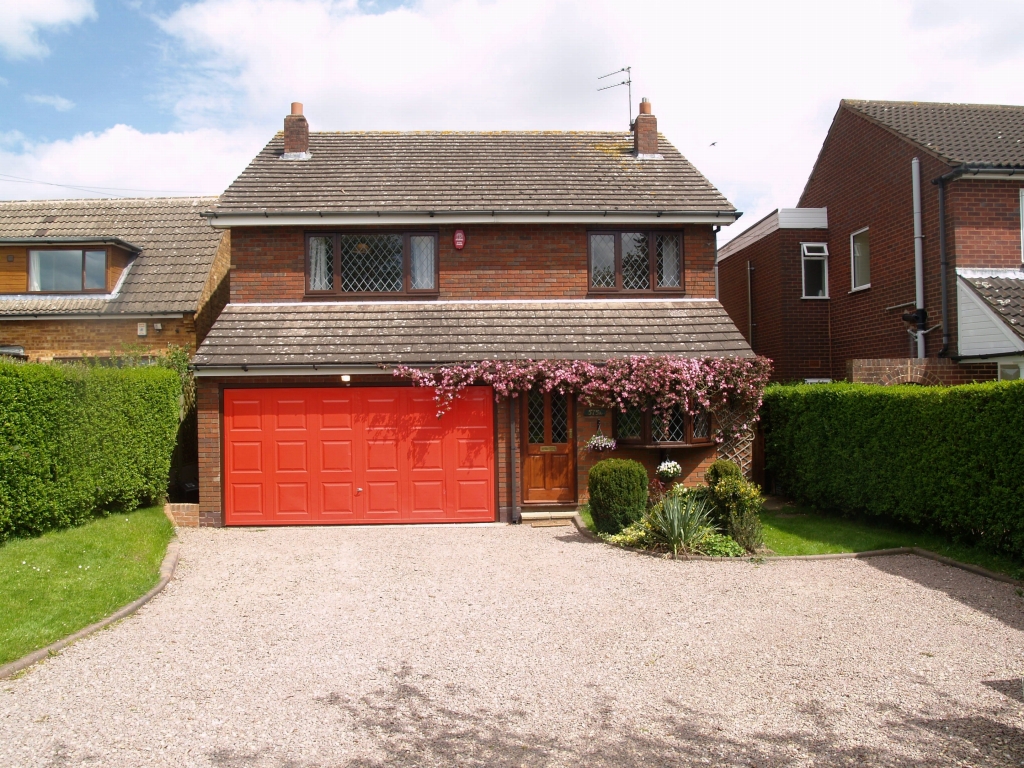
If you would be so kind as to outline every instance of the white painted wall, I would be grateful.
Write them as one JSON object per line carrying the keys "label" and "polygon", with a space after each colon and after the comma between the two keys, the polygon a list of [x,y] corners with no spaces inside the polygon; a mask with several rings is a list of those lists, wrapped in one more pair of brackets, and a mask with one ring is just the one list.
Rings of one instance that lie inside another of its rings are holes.
{"label": "white painted wall", "polygon": [[1013,352],[1024,351],[1024,342],[1005,322],[962,278],[958,277],[957,282],[958,338],[958,351],[961,356],[972,356],[1002,354]]}

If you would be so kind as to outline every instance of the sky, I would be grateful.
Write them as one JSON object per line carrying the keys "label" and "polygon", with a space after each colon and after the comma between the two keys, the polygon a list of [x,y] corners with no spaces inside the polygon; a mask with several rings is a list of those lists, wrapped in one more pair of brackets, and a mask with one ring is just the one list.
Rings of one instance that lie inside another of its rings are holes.
{"label": "sky", "polygon": [[641,96],[650,99],[662,133],[745,214],[719,237],[723,243],[777,207],[795,206],[841,98],[1024,104],[1024,0],[734,0],[730,3],[636,0],[228,0],[0,0],[0,199],[219,194],[279,128],[291,101],[302,101],[312,130],[510,129],[627,130],[630,113],[626,88],[598,89],[623,77],[598,77],[631,66],[634,115]]}

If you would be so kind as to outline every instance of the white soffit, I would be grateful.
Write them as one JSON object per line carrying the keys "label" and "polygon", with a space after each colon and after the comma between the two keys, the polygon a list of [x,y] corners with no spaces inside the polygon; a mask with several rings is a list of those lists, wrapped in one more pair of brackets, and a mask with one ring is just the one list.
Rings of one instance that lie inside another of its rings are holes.
{"label": "white soffit", "polygon": [[962,279],[957,279],[958,351],[961,356],[969,357],[1004,354],[1024,351],[1024,340],[1011,329],[997,312]]}
{"label": "white soffit", "polygon": [[775,210],[720,248],[718,252],[718,262],[722,261],[734,253],[756,242],[775,231],[782,229],[828,229],[827,208],[784,208]]}

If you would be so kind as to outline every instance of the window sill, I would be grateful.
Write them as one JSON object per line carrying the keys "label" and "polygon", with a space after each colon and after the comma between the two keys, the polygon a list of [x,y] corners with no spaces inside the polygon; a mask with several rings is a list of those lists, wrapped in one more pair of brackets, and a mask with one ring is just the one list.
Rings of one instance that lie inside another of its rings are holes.
{"label": "window sill", "polygon": [[864,285],[856,287],[850,290],[847,294],[851,294],[861,292],[870,289],[871,285],[870,283]]}
{"label": "window sill", "polygon": [[651,298],[655,297],[672,298],[676,298],[687,297],[686,290],[670,290],[666,289],[655,291],[604,291],[589,289],[586,297],[589,299],[626,298]]}
{"label": "window sill", "polygon": [[666,442],[649,444],[618,442],[618,448],[624,448],[653,449],[673,449],[696,448],[704,448],[716,445],[713,441],[706,441],[708,442],[694,443]]}
{"label": "window sill", "polygon": [[343,294],[329,293],[306,293],[303,297],[303,301],[312,301],[342,303],[357,301],[375,300],[386,301],[392,300],[397,301],[434,300],[439,299],[439,292],[408,293],[352,293]]}
{"label": "window sill", "polygon": [[831,298],[828,296],[802,296],[801,299],[804,300],[828,300]]}

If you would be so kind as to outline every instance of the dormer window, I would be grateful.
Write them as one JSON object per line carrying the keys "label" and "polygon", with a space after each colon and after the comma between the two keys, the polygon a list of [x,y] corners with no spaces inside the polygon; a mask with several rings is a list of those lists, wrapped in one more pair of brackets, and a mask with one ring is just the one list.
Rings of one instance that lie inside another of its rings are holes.
{"label": "dormer window", "polygon": [[59,250],[29,250],[29,274],[28,287],[30,292],[55,293],[106,292],[107,250],[92,250],[63,249]]}

